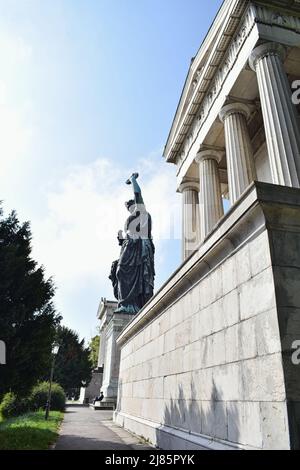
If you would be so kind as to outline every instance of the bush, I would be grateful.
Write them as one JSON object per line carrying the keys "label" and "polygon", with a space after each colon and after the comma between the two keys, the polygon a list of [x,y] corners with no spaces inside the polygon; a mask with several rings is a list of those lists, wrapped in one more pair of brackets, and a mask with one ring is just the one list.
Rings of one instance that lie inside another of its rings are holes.
{"label": "bush", "polygon": [[18,398],[14,393],[10,392],[5,394],[0,405],[0,414],[2,418],[7,419],[13,417],[18,416],[25,413],[29,410],[29,403],[28,399],[24,398]]}
{"label": "bush", "polygon": [[[29,398],[30,402],[30,408],[35,411],[41,408],[45,408],[48,398],[49,382],[41,382],[33,388]],[[50,409],[54,411],[64,411],[66,398],[63,388],[57,383],[52,383],[51,402]]]}

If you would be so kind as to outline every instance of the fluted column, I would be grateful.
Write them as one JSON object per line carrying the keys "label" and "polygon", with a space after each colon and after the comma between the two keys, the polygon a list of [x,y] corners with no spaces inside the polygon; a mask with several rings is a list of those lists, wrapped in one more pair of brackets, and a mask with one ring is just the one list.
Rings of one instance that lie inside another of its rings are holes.
{"label": "fluted column", "polygon": [[222,157],[222,153],[214,150],[203,150],[198,153],[195,160],[199,165],[200,192],[199,193],[200,221],[200,239],[203,240],[222,216],[224,212],[223,207],[221,193],[221,188],[218,169],[218,164]]}
{"label": "fluted column", "polygon": [[252,69],[256,72],[257,76],[260,97],[270,163],[272,178],[273,183],[294,187],[300,187],[300,135],[299,126],[297,118],[297,112],[292,102],[292,93],[284,67],[283,63],[286,55],[286,51],[284,47],[277,43],[266,43],[255,48],[252,53],[249,62]]}
{"label": "fluted column", "polygon": [[199,234],[199,199],[198,201],[199,185],[194,182],[185,182],[180,185],[179,190],[182,194],[182,256],[183,260],[187,258],[196,248],[199,243],[200,239]]}
{"label": "fluted column", "polygon": [[230,200],[233,205],[243,192],[255,178],[256,174],[252,147],[247,124],[247,120],[250,115],[250,110],[248,106],[243,103],[236,102],[231,104],[225,105],[220,112],[220,119],[224,122],[225,134],[228,180]]}

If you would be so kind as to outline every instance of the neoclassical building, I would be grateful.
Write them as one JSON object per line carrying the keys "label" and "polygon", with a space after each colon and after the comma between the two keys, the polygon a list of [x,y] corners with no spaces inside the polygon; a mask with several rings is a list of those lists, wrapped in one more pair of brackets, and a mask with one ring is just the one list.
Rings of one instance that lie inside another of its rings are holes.
{"label": "neoclassical building", "polygon": [[176,165],[178,179],[173,188],[182,193],[182,264],[156,294],[125,328],[117,340],[121,353],[118,402],[115,420],[128,429],[149,439],[153,444],[166,449],[300,449],[300,367],[296,349],[300,334],[300,126],[298,111],[300,78],[300,0],[265,1],[225,0],[196,56],[192,60],[164,151],[165,162]]}

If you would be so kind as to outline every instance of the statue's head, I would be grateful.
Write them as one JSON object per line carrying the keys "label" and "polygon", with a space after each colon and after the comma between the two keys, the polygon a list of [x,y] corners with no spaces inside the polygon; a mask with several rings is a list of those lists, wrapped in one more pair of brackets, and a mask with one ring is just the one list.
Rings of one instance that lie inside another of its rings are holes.
{"label": "statue's head", "polygon": [[131,200],[125,202],[125,205],[129,212],[132,213],[134,209],[135,205],[135,201],[131,199]]}

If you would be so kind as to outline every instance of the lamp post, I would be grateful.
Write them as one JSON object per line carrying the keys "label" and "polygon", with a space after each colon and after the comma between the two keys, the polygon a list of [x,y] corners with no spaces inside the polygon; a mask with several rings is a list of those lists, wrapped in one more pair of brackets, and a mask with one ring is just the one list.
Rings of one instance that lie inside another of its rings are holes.
{"label": "lamp post", "polygon": [[59,349],[59,345],[55,344],[54,344],[52,348],[52,356],[53,354],[51,369],[50,377],[48,394],[46,406],[45,416],[45,420],[47,420],[49,416],[50,407],[51,401],[51,393],[53,376],[55,363],[55,359]]}

